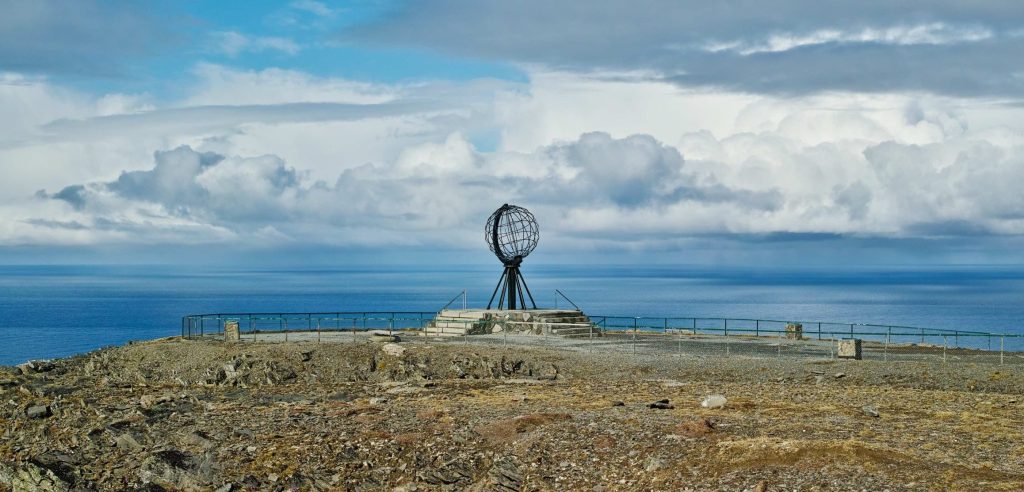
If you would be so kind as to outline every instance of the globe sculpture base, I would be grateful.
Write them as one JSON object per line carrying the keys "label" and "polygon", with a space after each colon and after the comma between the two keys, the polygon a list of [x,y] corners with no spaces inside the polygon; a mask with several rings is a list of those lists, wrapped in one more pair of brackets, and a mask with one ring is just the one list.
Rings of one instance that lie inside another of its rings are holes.
{"label": "globe sculpture base", "polygon": [[535,302],[523,278],[519,268],[521,262],[521,258],[518,258],[505,264],[505,268],[488,304],[487,309],[491,309],[495,299],[500,291],[500,295],[496,309],[506,309],[510,310],[525,309],[532,309],[526,305],[527,298],[533,309],[537,309]]}

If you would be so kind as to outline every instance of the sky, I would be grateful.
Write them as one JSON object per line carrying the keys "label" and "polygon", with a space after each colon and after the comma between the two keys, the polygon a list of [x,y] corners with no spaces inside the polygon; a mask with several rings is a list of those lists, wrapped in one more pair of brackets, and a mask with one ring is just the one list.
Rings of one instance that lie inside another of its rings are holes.
{"label": "sky", "polygon": [[647,1],[253,1],[0,0],[0,259],[0,263],[116,262],[351,263],[484,261],[488,255],[482,229],[488,215],[504,202],[525,206],[537,216],[542,233],[536,261],[573,262],[851,266],[862,264],[1021,264],[1024,230],[1024,12],[1018,1]]}

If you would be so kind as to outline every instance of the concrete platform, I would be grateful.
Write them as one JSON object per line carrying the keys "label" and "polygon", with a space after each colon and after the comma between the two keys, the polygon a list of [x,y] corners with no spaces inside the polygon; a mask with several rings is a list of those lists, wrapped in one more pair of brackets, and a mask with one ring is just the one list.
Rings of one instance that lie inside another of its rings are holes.
{"label": "concrete platform", "polygon": [[423,332],[428,336],[450,336],[479,335],[505,332],[523,334],[567,336],[591,336],[592,332],[596,333],[596,329],[586,315],[578,310],[539,309],[531,310],[491,310],[467,309],[465,310],[443,310],[429,323]]}

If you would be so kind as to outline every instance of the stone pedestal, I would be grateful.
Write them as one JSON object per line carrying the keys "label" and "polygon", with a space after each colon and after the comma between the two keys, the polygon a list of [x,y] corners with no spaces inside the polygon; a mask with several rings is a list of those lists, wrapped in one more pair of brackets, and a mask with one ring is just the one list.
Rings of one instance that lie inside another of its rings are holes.
{"label": "stone pedestal", "polygon": [[802,324],[791,323],[786,325],[785,331],[786,333],[786,338],[789,339],[802,340]]}
{"label": "stone pedestal", "polygon": [[862,340],[850,338],[848,339],[843,339],[839,340],[838,345],[837,358],[846,359],[862,360]]}
{"label": "stone pedestal", "polygon": [[236,342],[240,340],[239,322],[237,321],[230,320],[225,322],[224,327],[224,340],[227,342]]}

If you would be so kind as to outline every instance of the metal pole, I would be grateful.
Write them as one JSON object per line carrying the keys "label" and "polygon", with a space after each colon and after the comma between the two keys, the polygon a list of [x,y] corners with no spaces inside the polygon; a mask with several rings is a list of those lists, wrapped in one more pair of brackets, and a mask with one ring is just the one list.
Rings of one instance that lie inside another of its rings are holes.
{"label": "metal pole", "polygon": [[681,329],[677,329],[677,352],[681,357],[681,349],[682,335],[682,331]]}
{"label": "metal pole", "polygon": [[891,335],[891,327],[888,327],[885,341],[884,350],[884,360],[886,361],[888,360],[887,353]]}
{"label": "metal pole", "polygon": [[316,324],[317,332],[317,339],[318,345],[321,341],[321,334],[320,321],[319,317]]}
{"label": "metal pole", "polygon": [[283,319],[284,328],[285,342],[289,341],[288,340],[288,329],[287,320],[285,319]]}
{"label": "metal pole", "polygon": [[724,327],[724,336],[728,337],[728,319],[723,319]]}
{"label": "metal pole", "polygon": [[755,320],[755,336],[759,337],[759,321],[761,320]]}
{"label": "metal pole", "polygon": [[920,330],[921,342],[919,343],[924,344],[925,340],[924,335],[924,330],[922,327]]}
{"label": "metal pole", "polygon": [[943,335],[943,362],[946,362],[946,356],[947,344],[948,340],[947,336]]}
{"label": "metal pole", "polygon": [[822,333],[821,330],[821,323],[819,322],[817,323],[818,327],[818,340],[821,340]]}
{"label": "metal pole", "polygon": [[1000,336],[1000,365],[1002,365],[1004,360],[1004,337]]}
{"label": "metal pole", "polygon": [[637,327],[637,318],[634,318],[634,328],[632,344],[632,351],[633,355],[636,355],[636,349]]}
{"label": "metal pole", "polygon": [[355,342],[356,338],[356,327],[357,321],[354,317],[352,320],[352,341]]}
{"label": "metal pole", "polygon": [[854,338],[854,326],[851,322],[850,327],[850,338]]}

